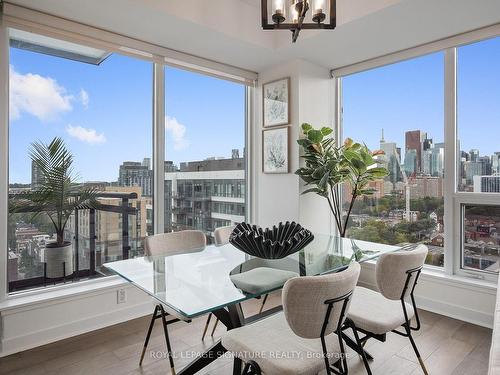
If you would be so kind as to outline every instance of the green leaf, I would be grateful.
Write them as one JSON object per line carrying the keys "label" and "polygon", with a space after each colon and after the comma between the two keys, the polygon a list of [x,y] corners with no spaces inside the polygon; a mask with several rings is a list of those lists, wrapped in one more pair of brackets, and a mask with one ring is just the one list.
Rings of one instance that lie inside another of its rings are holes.
{"label": "green leaf", "polygon": [[307,134],[307,138],[313,143],[319,143],[322,141],[323,137],[322,131],[313,129],[311,130],[309,130]]}
{"label": "green leaf", "polygon": [[302,129],[305,135],[308,131],[309,131],[313,129],[313,128],[310,124],[306,123],[303,123],[301,126]]}
{"label": "green leaf", "polygon": [[321,134],[322,132],[323,136],[327,136],[333,132],[333,129],[328,127],[322,127],[321,130]]}

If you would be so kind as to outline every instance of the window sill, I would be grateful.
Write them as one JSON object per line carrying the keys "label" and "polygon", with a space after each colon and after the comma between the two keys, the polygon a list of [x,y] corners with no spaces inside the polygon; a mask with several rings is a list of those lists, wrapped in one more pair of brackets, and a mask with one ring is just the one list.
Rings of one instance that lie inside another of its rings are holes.
{"label": "window sill", "polygon": [[34,305],[41,304],[51,304],[63,300],[72,300],[84,298],[89,295],[101,294],[109,290],[130,285],[127,281],[118,276],[114,275],[97,279],[59,285],[42,290],[40,289],[22,292],[7,296],[5,300],[0,302],[0,312],[4,313],[10,310],[29,309]]}

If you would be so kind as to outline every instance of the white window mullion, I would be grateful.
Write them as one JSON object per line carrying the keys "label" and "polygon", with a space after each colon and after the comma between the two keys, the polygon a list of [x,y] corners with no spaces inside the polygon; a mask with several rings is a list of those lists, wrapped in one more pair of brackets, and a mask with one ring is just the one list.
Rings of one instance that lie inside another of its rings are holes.
{"label": "white window mullion", "polygon": [[8,276],[7,272],[8,246],[7,238],[8,202],[8,132],[9,82],[9,46],[8,29],[4,26],[3,17],[0,13],[0,276],[0,301],[7,299],[7,280]]}
{"label": "white window mullion", "polygon": [[456,190],[457,182],[457,149],[456,112],[457,108],[456,89],[456,48],[445,49],[444,66],[445,72],[444,95],[444,128],[445,150],[444,200],[444,227],[445,239],[444,268],[446,273],[450,275],[454,273],[456,269],[456,264],[460,265],[459,259],[456,254],[460,247],[456,242],[456,227],[454,223],[456,218],[459,213],[456,209],[453,196]]}
{"label": "white window mullion", "polygon": [[164,168],[165,152],[165,80],[164,65],[161,63],[155,63],[153,69],[153,135],[153,165],[154,181],[153,202],[154,234],[164,233],[165,196],[164,191],[165,172]]}

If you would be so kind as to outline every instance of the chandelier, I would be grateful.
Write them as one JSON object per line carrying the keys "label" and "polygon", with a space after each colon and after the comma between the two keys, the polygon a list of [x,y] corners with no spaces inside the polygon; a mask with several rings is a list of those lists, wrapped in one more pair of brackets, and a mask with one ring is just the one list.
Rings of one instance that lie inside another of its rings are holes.
{"label": "chandelier", "polygon": [[287,29],[292,31],[292,42],[295,43],[302,29],[334,29],[336,25],[336,0],[261,0],[262,22],[262,27],[264,30],[277,29]]}

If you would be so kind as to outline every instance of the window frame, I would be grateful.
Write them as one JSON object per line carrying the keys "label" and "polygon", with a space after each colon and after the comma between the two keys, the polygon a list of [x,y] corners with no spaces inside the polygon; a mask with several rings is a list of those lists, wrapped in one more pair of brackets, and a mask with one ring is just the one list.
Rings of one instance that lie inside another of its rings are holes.
{"label": "window frame", "polygon": [[334,81],[335,93],[335,134],[339,146],[343,137],[343,118],[342,77],[416,58],[438,52],[444,52],[444,117],[443,121],[445,150],[444,195],[444,268],[425,264],[425,269],[451,276],[457,276],[497,283],[498,275],[482,271],[462,268],[463,254],[463,215],[462,208],[464,204],[493,205],[499,206],[500,193],[478,193],[458,191],[457,148],[457,63],[457,49],[461,46],[500,36],[500,23],[489,27],[455,36],[439,41],[384,56],[356,64],[331,70],[331,77]]}
{"label": "window frame", "polygon": [[[165,206],[164,195],[165,127],[165,66],[171,66],[243,85],[245,90],[244,101],[244,112],[245,182],[247,186],[245,190],[246,218],[251,221],[251,171],[251,126],[255,88],[257,77],[256,73],[182,53],[91,27],[9,4],[9,10],[13,15],[0,12],[0,82],[3,89],[0,93],[0,148],[4,157],[0,161],[0,274],[6,275],[0,278],[0,302],[18,298],[25,295],[49,293],[55,290],[70,288],[74,285],[63,284],[41,289],[34,288],[13,293],[9,292],[9,284],[7,268],[8,247],[7,236],[8,216],[7,212],[9,185],[8,167],[9,153],[9,67],[10,59],[9,30],[12,28],[31,32],[57,39],[71,42],[151,62],[153,66],[152,88],[152,101],[153,121],[151,125],[153,148],[153,217],[154,233],[164,233],[164,216]],[[112,276],[74,283],[75,288],[82,283],[99,284],[107,284]]]}

